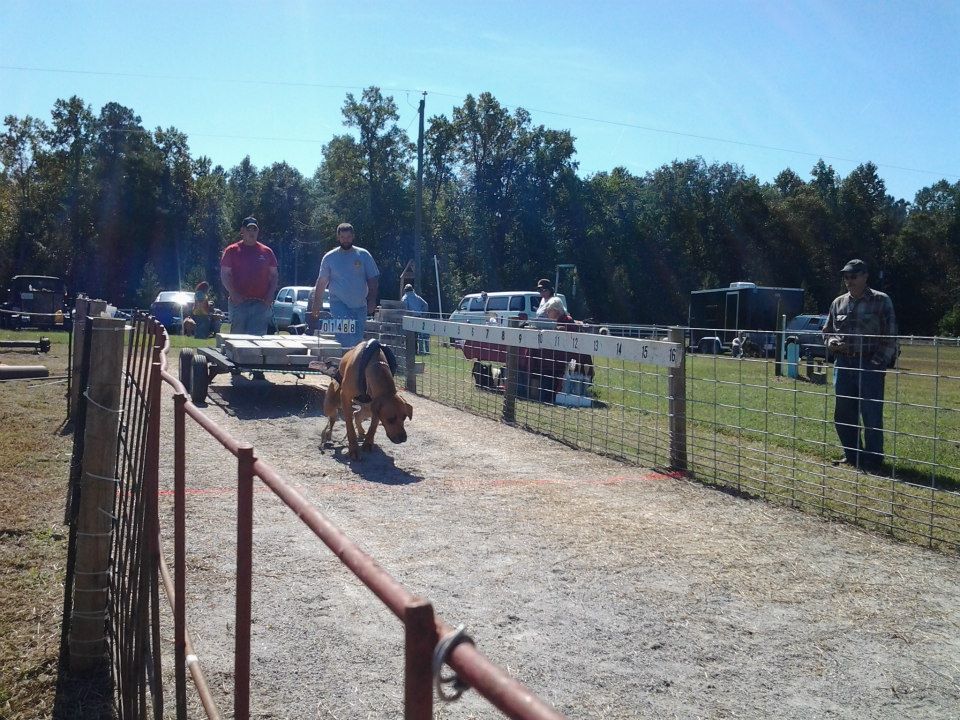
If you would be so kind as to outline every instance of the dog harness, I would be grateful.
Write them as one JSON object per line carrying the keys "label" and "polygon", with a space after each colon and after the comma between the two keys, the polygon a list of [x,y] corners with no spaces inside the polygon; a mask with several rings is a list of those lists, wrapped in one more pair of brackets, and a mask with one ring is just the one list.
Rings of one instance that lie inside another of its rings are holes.
{"label": "dog harness", "polygon": [[[358,360],[358,385],[359,393],[353,400],[362,403],[367,403],[372,400],[367,393],[365,371],[372,358],[382,351],[387,361],[392,376],[397,372],[397,361],[394,353],[390,347],[383,345],[376,339],[370,339],[361,351]],[[342,377],[338,367],[335,379],[342,384]]]}

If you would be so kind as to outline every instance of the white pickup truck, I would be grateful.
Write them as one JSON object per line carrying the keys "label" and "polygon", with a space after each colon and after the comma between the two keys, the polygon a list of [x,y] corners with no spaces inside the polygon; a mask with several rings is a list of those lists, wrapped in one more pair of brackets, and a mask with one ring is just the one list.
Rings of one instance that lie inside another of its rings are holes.
{"label": "white pickup truck", "polygon": [[[308,322],[308,311],[310,296],[313,291],[314,286],[287,286],[280,289],[273,304],[269,329],[272,333],[287,329],[292,325],[304,324]],[[329,311],[329,290],[324,290],[323,309]]]}

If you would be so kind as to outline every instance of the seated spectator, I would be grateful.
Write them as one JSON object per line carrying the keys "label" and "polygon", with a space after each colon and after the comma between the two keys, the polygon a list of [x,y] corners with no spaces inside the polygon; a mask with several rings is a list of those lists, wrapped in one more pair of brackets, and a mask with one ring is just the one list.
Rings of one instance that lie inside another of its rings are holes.
{"label": "seated spectator", "polygon": [[205,281],[201,281],[195,288],[194,301],[192,317],[195,324],[194,329],[194,336],[201,339],[205,339],[210,337],[211,327],[211,320],[210,315],[211,311],[209,293],[209,283]]}
{"label": "seated spectator", "polygon": [[544,278],[537,283],[537,289],[541,295],[541,302],[537,309],[536,313],[537,319],[543,319],[552,320],[558,323],[574,323],[573,319],[567,311],[561,299],[555,295],[552,282],[548,279]]}

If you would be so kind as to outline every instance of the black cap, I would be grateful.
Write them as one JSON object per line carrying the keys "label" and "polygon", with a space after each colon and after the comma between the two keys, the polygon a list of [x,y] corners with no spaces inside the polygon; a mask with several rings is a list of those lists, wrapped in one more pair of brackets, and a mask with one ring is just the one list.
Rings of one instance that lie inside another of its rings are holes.
{"label": "black cap", "polygon": [[241,227],[244,228],[251,226],[259,227],[256,218],[251,216],[247,216],[241,223]]}
{"label": "black cap", "polygon": [[841,271],[842,274],[847,273],[859,273],[867,271],[867,265],[862,259],[853,259],[848,261]]}
{"label": "black cap", "polygon": [[544,278],[539,280],[536,286],[538,290],[542,288],[546,288],[552,290],[553,286],[552,282],[548,278]]}

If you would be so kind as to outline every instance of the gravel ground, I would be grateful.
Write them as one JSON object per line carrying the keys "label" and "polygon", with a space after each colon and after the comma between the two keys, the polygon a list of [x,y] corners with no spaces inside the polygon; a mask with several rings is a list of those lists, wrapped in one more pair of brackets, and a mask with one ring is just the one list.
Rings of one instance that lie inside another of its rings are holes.
{"label": "gravel ground", "polygon": [[[319,382],[272,375],[269,382],[216,380],[206,412],[264,459],[413,593],[428,597],[448,624],[465,623],[481,651],[570,718],[960,718],[960,571],[956,559],[856,530],[568,448],[560,444],[415,397],[407,444],[391,445],[380,431],[376,450],[357,464],[346,459],[344,424],[338,422],[332,448],[319,448],[323,391]],[[261,484],[255,497],[252,714],[261,718],[402,718],[402,629],[398,620]],[[188,621],[203,665],[222,711],[231,712],[236,501],[233,458],[188,421]],[[473,691],[454,704],[437,706],[437,718],[502,717]],[[165,495],[162,509],[167,557],[172,566],[172,497]]]}

